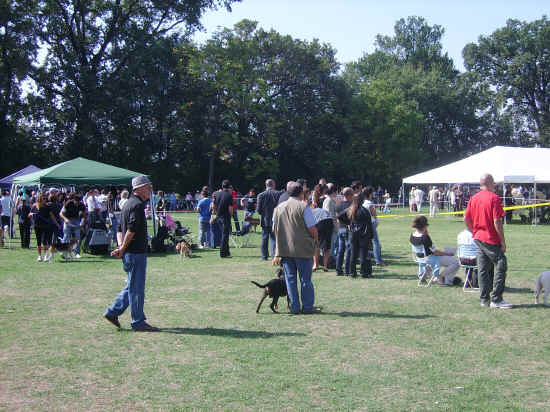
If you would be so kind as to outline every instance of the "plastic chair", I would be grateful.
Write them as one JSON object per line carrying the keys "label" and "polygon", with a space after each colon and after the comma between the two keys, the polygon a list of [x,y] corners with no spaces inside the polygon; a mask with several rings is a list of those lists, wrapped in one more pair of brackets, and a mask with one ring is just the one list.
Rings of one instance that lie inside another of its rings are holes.
{"label": "plastic chair", "polygon": [[461,267],[465,268],[466,276],[463,287],[463,292],[474,292],[480,288],[474,288],[472,284],[472,275],[474,271],[478,269],[477,259],[477,255],[478,249],[474,242],[469,244],[458,244],[457,252],[457,256],[459,260]]}
{"label": "plastic chair", "polygon": [[428,268],[430,271],[431,275],[430,279],[425,287],[430,287],[432,282],[438,277],[434,275],[434,271],[430,263],[428,263],[428,256],[423,245],[419,246],[413,245],[411,243],[413,260],[419,265],[419,276],[418,287],[420,287],[422,283],[425,279]]}

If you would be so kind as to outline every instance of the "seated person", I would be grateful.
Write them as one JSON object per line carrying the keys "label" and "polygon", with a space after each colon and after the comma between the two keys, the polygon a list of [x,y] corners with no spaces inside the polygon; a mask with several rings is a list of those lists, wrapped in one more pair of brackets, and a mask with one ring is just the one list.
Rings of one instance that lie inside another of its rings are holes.
{"label": "seated person", "polygon": [[[457,258],[454,257],[455,249],[449,248],[443,250],[439,250],[435,248],[428,233],[428,219],[424,216],[418,216],[414,218],[412,227],[416,229],[410,236],[410,244],[417,246],[423,246],[427,257],[426,264],[431,266],[435,277],[439,280],[440,284],[451,286],[455,284],[455,275],[460,266]],[[419,277],[424,278],[426,275],[426,265],[419,266]],[[441,266],[446,268],[440,273]]]}
{"label": "seated person", "polygon": [[[457,239],[457,245],[475,245],[472,233],[466,227],[463,231],[458,234]],[[475,265],[477,261],[477,254],[473,253],[470,255],[459,256],[460,263],[464,265]],[[478,273],[477,269],[474,269],[471,278],[471,284],[466,286],[476,288],[478,287]],[[466,271],[471,270],[466,268]]]}

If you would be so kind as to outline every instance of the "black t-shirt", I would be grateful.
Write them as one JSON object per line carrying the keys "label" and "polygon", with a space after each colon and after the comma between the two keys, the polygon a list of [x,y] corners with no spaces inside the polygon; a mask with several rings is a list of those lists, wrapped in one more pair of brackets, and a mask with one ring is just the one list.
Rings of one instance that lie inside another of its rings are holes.
{"label": "black t-shirt", "polygon": [[[411,234],[410,239],[410,243],[415,246],[424,246],[425,251],[427,256],[431,255],[432,253],[431,249],[433,245],[431,239],[429,235],[425,234],[419,237],[417,236],[413,236],[413,234]],[[425,257],[423,256],[417,256],[420,257]]]}
{"label": "black t-shirt", "polygon": [[33,206],[30,213],[33,213],[34,221],[34,225],[42,229],[46,229],[55,223],[51,220],[50,214],[52,211],[51,204],[47,204],[38,209],[37,205]]}
{"label": "black t-shirt", "polygon": [[147,251],[148,240],[147,235],[147,225],[145,215],[145,203],[140,198],[132,194],[122,208],[119,229],[122,234],[123,239],[127,231],[135,233],[134,237],[130,243],[126,251],[130,253],[146,253]]}
{"label": "black t-shirt", "polygon": [[221,190],[216,193],[215,198],[215,202],[216,212],[219,217],[230,217],[229,208],[233,203],[233,199],[230,191],[225,190]]}
{"label": "black t-shirt", "polygon": [[23,204],[18,206],[17,211],[18,219],[18,223],[21,225],[30,225],[30,219],[28,216],[31,212],[31,208],[27,204]]}
{"label": "black t-shirt", "polygon": [[63,207],[62,211],[65,217],[69,219],[78,219],[79,217],[79,213],[84,210],[84,208],[82,204],[80,204],[73,200],[70,200],[66,202],[64,207]]}

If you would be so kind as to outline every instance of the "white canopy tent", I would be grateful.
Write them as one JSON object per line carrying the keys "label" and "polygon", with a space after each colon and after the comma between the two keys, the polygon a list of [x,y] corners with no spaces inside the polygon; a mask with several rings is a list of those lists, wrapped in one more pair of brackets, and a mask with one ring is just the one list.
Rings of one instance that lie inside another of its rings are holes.
{"label": "white canopy tent", "polygon": [[478,183],[481,175],[489,172],[493,177],[496,183],[550,183],[550,169],[548,165],[550,161],[550,148],[530,148],[495,146],[495,147],[450,164],[407,177],[403,179],[403,184],[427,184]]}

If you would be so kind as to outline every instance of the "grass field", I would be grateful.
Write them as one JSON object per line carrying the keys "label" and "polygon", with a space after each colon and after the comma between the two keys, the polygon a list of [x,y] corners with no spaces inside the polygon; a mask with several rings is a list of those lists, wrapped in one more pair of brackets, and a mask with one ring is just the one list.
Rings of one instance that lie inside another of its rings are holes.
{"label": "grass field", "polygon": [[[129,312],[120,317],[124,330],[118,331],[101,316],[126,282],[119,260],[86,255],[77,262],[37,263],[35,251],[20,250],[17,238],[14,249],[0,249],[0,410],[312,410],[462,410],[493,411],[550,409],[550,343],[548,332],[550,310],[534,304],[533,288],[536,275],[547,267],[550,227],[513,224],[506,227],[509,267],[505,299],[518,306],[512,310],[482,309],[477,293],[463,293],[462,288],[417,288],[408,240],[411,217],[384,219],[378,227],[387,267],[375,269],[375,279],[336,278],[334,271],[313,273],[317,305],[323,306],[323,314],[308,316],[287,316],[284,301],[279,306],[282,314],[272,314],[265,302],[259,315],[254,311],[262,292],[249,282],[271,279],[275,269],[259,259],[260,234],[252,234],[252,247],[232,250],[233,260],[220,260],[217,250],[197,251],[196,258],[182,260],[175,254],[149,256],[145,311],[151,324],[162,328],[161,334],[134,333],[129,328]],[[442,216],[431,220],[430,233],[437,247],[453,246],[463,225],[459,218]],[[196,233],[196,214],[177,216]]]}

